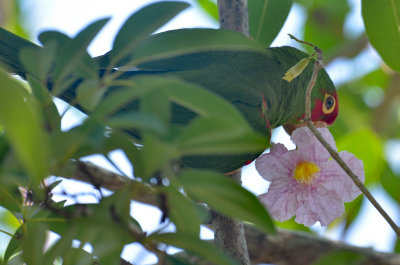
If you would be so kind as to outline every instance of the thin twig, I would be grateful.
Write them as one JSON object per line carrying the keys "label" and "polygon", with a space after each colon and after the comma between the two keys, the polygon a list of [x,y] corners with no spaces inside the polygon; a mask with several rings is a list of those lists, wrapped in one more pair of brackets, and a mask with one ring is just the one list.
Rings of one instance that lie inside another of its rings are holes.
{"label": "thin twig", "polygon": [[310,43],[298,40],[294,36],[290,35],[291,38],[302,43],[312,46],[318,53],[318,59],[315,61],[312,75],[307,87],[306,91],[305,108],[305,119],[307,122],[307,126],[329,153],[332,157],[347,174],[351,178],[354,183],[367,198],[371,203],[388,223],[392,228],[398,237],[400,237],[400,229],[387,213],[380,205],[369,191],[360,180],[343,160],[340,156],[338,152],[331,147],[328,142],[324,139],[320,133],[314,125],[311,119],[311,93],[316,81],[317,76],[319,70],[323,68],[322,51],[318,47]]}
{"label": "thin twig", "polygon": [[389,224],[392,228],[398,237],[400,237],[400,229],[387,213],[380,205],[369,191],[360,180],[353,172],[343,160],[339,155],[337,151],[335,151],[323,137],[314,125],[311,120],[307,120],[308,127],[320,142],[326,149],[332,157],[341,167],[347,174],[351,178],[354,183],[367,198]]}

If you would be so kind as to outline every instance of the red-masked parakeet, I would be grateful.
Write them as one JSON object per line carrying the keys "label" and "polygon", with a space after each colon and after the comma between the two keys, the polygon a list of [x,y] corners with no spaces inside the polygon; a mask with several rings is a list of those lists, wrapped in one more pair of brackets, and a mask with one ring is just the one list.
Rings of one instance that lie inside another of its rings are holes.
{"label": "red-masked parakeet", "polygon": [[[137,65],[134,71],[125,71],[119,78],[124,79],[140,75],[172,75],[201,86],[223,97],[237,107],[252,127],[269,138],[271,129],[284,125],[291,127],[298,125],[304,117],[305,91],[312,72],[312,62],[307,66],[303,73],[290,82],[283,79],[286,71],[308,55],[300,50],[290,47],[267,48],[266,53],[262,53],[247,51],[228,51],[220,50],[194,53],[157,60]],[[321,70],[312,93],[312,121],[328,125],[334,122],[338,114],[338,100],[334,85],[325,70]],[[258,157],[260,153],[238,155],[188,156],[182,159],[184,165],[199,168],[211,168],[227,173],[239,168]],[[0,28],[0,61],[9,71],[25,77],[27,73],[19,59],[18,54],[23,47],[40,47]],[[173,105],[172,122],[178,124],[186,124],[194,117],[194,113],[177,105]],[[58,97],[70,103],[76,98],[76,89],[78,80]],[[132,102],[128,108],[133,109],[138,108],[138,102]],[[84,109],[78,106],[84,113]],[[99,75],[103,71],[99,70]]]}

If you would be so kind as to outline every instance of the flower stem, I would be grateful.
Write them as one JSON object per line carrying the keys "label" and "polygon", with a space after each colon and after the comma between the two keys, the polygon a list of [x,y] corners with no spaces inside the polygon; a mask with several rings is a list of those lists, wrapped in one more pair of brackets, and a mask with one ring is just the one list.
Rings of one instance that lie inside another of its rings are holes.
{"label": "flower stem", "polygon": [[299,40],[291,35],[289,36],[299,42],[312,46],[318,54],[317,60],[315,61],[314,66],[313,72],[308,84],[306,91],[305,102],[305,119],[307,122],[307,126],[320,142],[326,149],[332,157],[347,174],[351,178],[354,183],[366,197],[392,228],[398,237],[400,237],[400,228],[387,213],[381,206],[365,186],[349,167],[342,159],[337,151],[332,148],[329,144],[322,136],[313,123],[311,119],[311,93],[316,81],[317,76],[319,70],[323,68],[322,51],[318,47],[313,44]]}

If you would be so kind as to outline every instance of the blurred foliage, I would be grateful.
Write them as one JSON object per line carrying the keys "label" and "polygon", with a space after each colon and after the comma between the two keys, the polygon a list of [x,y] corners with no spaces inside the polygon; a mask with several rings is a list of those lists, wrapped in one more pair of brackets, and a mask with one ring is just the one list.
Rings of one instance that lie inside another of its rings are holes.
{"label": "blurred foliage", "polygon": [[25,24],[26,23],[24,13],[22,7],[24,0],[2,0],[0,3],[0,26],[7,28],[11,31],[25,38],[30,37],[26,29]]}
{"label": "blurred foliage", "polygon": [[[73,38],[56,31],[43,32],[39,37],[45,49],[27,48],[19,55],[23,64],[31,73],[26,77],[31,93],[2,70],[0,74],[0,121],[2,128],[0,136],[0,204],[3,208],[0,215],[1,232],[9,239],[0,241],[8,244],[3,254],[4,264],[18,264],[24,261],[28,264],[90,264],[117,264],[124,245],[137,242],[172,264],[189,264],[165,253],[164,244],[176,246],[217,264],[236,264],[207,242],[198,239],[199,225],[204,221],[204,212],[196,202],[201,201],[220,211],[253,223],[265,231],[272,231],[274,227],[267,214],[251,193],[216,172],[195,170],[178,173],[174,172],[174,162],[185,154],[201,151],[213,154],[216,148],[226,152],[237,152],[249,143],[254,143],[247,148],[259,149],[259,136],[250,130],[230,104],[179,79],[134,78],[123,84],[122,88],[110,97],[104,97],[116,77],[111,69],[123,66],[131,67],[140,62],[174,54],[183,54],[191,49],[208,49],[197,45],[196,38],[210,37],[207,32],[193,34],[190,42],[183,36],[176,35],[172,40],[183,46],[142,46],[135,58],[129,56],[150,35],[186,7],[184,3],[173,4],[164,2],[140,11],[128,19],[117,35],[111,52],[103,57],[94,59],[85,51],[88,45],[108,20],[99,20],[86,27]],[[364,161],[367,186],[381,188],[400,205],[400,174],[389,162],[385,147],[388,141],[400,141],[400,75],[389,68],[399,71],[400,42],[398,20],[393,19],[393,14],[400,14],[397,1],[362,1],[363,17],[367,31],[358,36],[344,33],[345,21],[351,10],[346,0],[298,0],[294,2],[305,10],[306,21],[302,28],[305,40],[316,44],[323,50],[327,63],[334,63],[337,58],[353,58],[362,54],[368,47],[368,39],[389,66],[382,64],[372,71],[347,81],[339,86],[340,115],[331,129],[339,148],[353,153]],[[115,192],[110,196],[102,196],[98,203],[66,205],[62,202],[53,202],[51,190],[59,183],[52,184],[44,180],[56,172],[67,174],[69,159],[78,160],[93,153],[107,155],[116,149],[123,150],[140,178],[136,180],[151,188],[148,193],[158,198],[160,208],[177,229],[175,233],[165,233],[161,228],[150,234],[145,234],[139,223],[129,215],[131,208],[130,200],[138,196],[139,190],[129,187]],[[290,1],[261,1],[252,1],[249,6],[250,28],[254,40],[267,47],[279,32],[292,5]],[[178,128],[170,123],[169,111],[171,102],[177,99],[184,106],[201,115],[211,110],[225,114],[212,120],[203,115],[199,124],[205,124],[219,136],[222,132],[219,124],[226,124],[225,115],[233,118],[229,121],[231,137],[228,142],[207,138],[207,132],[197,130],[199,125]],[[66,131],[61,130],[62,113],[58,113],[51,97],[61,95],[78,78],[83,79],[74,95],[76,106],[93,111],[82,123]],[[4,1],[8,9],[0,9],[9,18],[1,24],[22,36],[26,36],[21,27],[19,1]],[[346,215],[331,226],[344,225],[343,238],[358,216],[364,198],[360,197],[346,206]],[[330,264],[334,261],[357,265],[360,257],[349,253],[335,253],[321,259],[317,264]],[[237,45],[244,49],[254,49],[245,41],[227,33],[211,45]],[[143,102],[141,110],[127,115],[109,115],[136,98]],[[217,15],[215,1],[199,0],[198,5],[216,19]],[[310,231],[291,220],[279,225],[285,228]],[[47,245],[48,230],[60,236],[51,246]],[[125,133],[132,128],[148,136],[140,138]],[[100,66],[107,69],[100,78],[96,69]],[[89,252],[82,247],[89,242],[94,251]],[[55,81],[50,89],[47,81],[49,77]],[[167,89],[172,86],[178,89]]]}

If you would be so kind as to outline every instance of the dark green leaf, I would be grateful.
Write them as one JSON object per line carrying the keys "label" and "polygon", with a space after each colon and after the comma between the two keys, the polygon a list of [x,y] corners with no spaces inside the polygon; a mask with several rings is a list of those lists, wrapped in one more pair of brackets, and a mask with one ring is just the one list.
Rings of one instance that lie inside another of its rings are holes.
{"label": "dark green leaf", "polygon": [[25,228],[25,233],[22,242],[23,254],[23,258],[26,264],[37,265],[44,265],[44,258],[43,251],[45,246],[47,234],[46,227],[44,223],[38,222],[29,222]]}
{"label": "dark green leaf", "polygon": [[138,87],[140,87],[142,91],[144,87],[149,87],[148,91],[160,90],[163,91],[165,96],[169,98],[170,101],[189,109],[201,116],[209,118],[214,118],[222,121],[226,121],[226,123],[237,124],[237,126],[246,126],[247,122],[236,108],[227,101],[213,93],[199,86],[171,77],[151,76],[153,77],[137,77],[132,79]]}
{"label": "dark green leaf", "polygon": [[20,60],[23,65],[25,70],[32,75],[42,82],[47,82],[46,78],[51,68],[54,58],[56,51],[56,44],[57,43],[53,42],[43,48],[25,48],[20,51],[19,56]]}
{"label": "dark green leaf", "polygon": [[268,233],[273,233],[275,230],[272,220],[265,209],[254,194],[243,188],[237,183],[228,177],[220,174],[208,171],[192,170],[185,170],[179,175],[178,180],[188,194],[188,195],[206,203],[212,208],[220,212],[229,216],[253,223],[262,230]]}
{"label": "dark green leaf", "polygon": [[255,133],[248,127],[233,125],[224,121],[210,118],[198,118],[186,127],[176,139],[180,152],[185,155],[206,154],[223,154],[242,153],[261,152],[266,149],[268,142],[267,138]]}
{"label": "dark green leaf", "polygon": [[153,3],[143,8],[130,16],[118,32],[113,44],[112,55],[116,61],[115,64],[121,59],[130,54],[137,45],[140,42],[151,34],[165,24],[183,10],[188,7],[188,4],[183,2],[165,1],[163,2]]}
{"label": "dark green leaf", "polygon": [[77,88],[77,98],[79,105],[90,111],[92,111],[98,104],[106,91],[106,87],[100,85],[96,80],[90,79],[85,79],[82,83],[81,82]]}
{"label": "dark green leaf", "polygon": [[153,115],[147,113],[137,112],[125,112],[111,117],[110,119],[106,121],[105,125],[112,128],[133,129],[138,129],[148,131],[155,133],[162,134],[166,133],[166,127]]}
{"label": "dark green leaf", "polygon": [[[234,51],[238,50],[243,51],[255,51],[263,53],[265,52],[264,48],[256,42],[250,40],[241,34],[236,32],[220,29],[179,29],[155,34],[150,37],[134,50],[132,59],[135,64],[140,64],[171,57],[209,51],[217,51],[219,50]],[[144,65],[140,67],[147,67]]]}
{"label": "dark green leaf", "polygon": [[65,45],[61,47],[63,50],[59,55],[56,66],[54,74],[54,78],[55,82],[61,81],[64,78],[68,76],[71,72],[76,72],[75,68],[79,65],[80,69],[85,71],[81,72],[88,73],[89,76],[97,77],[97,72],[96,67],[94,62],[91,58],[87,56],[86,48],[102,28],[108,22],[109,18],[105,18],[92,23],[80,32],[78,34],[73,40],[67,41]]}
{"label": "dark green leaf", "polygon": [[218,249],[212,244],[192,236],[180,233],[165,233],[163,234],[157,234],[149,236],[147,240],[157,241],[165,244],[175,246],[182,249],[186,250],[199,256],[213,263],[221,265],[238,265],[235,261],[229,257],[226,256],[223,252]]}
{"label": "dark green leaf", "polygon": [[364,196],[358,196],[354,201],[345,204],[345,217],[346,215],[345,224],[345,228],[343,229],[347,230],[353,222],[358,215],[359,211],[360,211]]}
{"label": "dark green leaf", "polygon": [[166,192],[167,198],[168,215],[173,222],[176,226],[178,233],[183,233],[198,238],[200,233],[200,220],[195,204],[182,194],[179,190],[175,188],[170,186],[163,189]]}
{"label": "dark green leaf", "polygon": [[156,171],[162,168],[169,161],[178,157],[178,152],[176,148],[172,145],[168,143],[163,142],[152,136],[148,135],[144,135],[143,140],[143,146],[140,153],[141,171],[135,169],[135,175],[146,179],[152,175]]}
{"label": "dark green leaf", "polygon": [[50,131],[59,130],[61,129],[61,117],[55,104],[47,88],[35,78],[27,74],[27,80],[32,90],[33,94],[39,103],[40,105],[40,110],[42,113],[42,117],[43,117],[46,129]]}
{"label": "dark green leaf", "polygon": [[277,35],[282,27],[288,15],[292,5],[292,0],[252,0],[248,1],[248,5],[250,34],[253,38],[253,39],[267,47],[270,45]]}
{"label": "dark green leaf", "polygon": [[400,21],[399,17],[400,13],[400,5],[399,1],[364,0],[362,2],[362,14],[366,31],[367,34],[371,43],[378,52],[384,61],[395,71],[400,72],[400,53],[398,52],[400,45]]}

